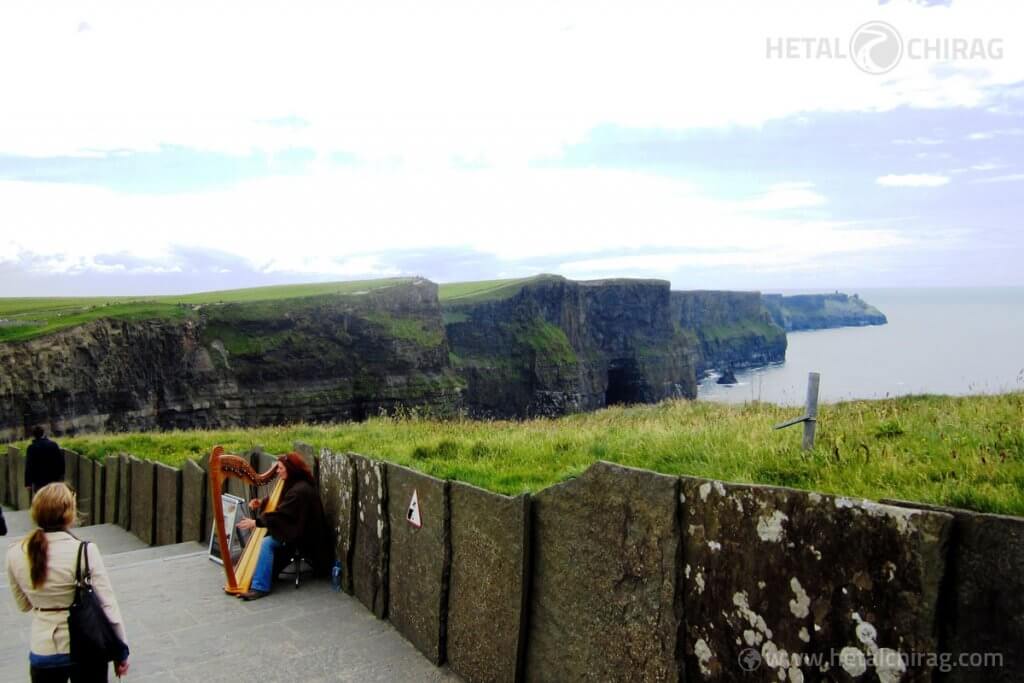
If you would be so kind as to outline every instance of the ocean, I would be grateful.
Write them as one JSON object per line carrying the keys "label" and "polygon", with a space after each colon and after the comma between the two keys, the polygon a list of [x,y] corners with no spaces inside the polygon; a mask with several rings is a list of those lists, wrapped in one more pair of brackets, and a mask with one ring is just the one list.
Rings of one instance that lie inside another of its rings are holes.
{"label": "ocean", "polygon": [[736,371],[737,385],[717,385],[713,376],[700,381],[697,399],[735,403],[759,400],[786,405],[802,405],[805,399],[808,372],[820,372],[820,401],[825,402],[879,398],[925,393],[960,395],[995,393],[1024,390],[1024,288],[981,288],[937,289],[857,289],[860,297],[886,315],[889,322],[884,326],[856,327],[789,333],[786,362]]}

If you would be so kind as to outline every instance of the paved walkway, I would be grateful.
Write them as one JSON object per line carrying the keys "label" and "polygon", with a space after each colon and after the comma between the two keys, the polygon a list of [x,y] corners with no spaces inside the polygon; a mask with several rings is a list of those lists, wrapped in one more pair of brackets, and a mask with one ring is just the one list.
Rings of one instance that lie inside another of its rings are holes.
{"label": "paved walkway", "polygon": [[[282,582],[269,597],[250,603],[223,594],[223,571],[207,559],[205,549],[193,543],[151,548],[114,525],[99,525],[76,530],[78,537],[96,542],[102,551],[123,613],[132,650],[130,680],[161,681],[300,681],[419,682],[460,680],[453,674],[433,666],[386,622],[378,620],[352,597],[333,592],[325,581],[305,582],[298,590]],[[18,612],[10,595],[0,595],[0,681],[28,680],[27,652],[30,616]],[[4,511],[10,530],[3,547],[29,530],[27,512]],[[9,593],[5,571],[0,576],[0,592]]]}

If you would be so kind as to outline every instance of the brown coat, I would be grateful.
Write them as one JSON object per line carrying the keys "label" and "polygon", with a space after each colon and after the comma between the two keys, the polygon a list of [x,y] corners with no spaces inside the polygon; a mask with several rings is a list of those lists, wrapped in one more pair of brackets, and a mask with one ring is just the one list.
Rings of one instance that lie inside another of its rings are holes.
{"label": "brown coat", "polygon": [[322,504],[318,492],[313,484],[303,479],[287,480],[275,511],[271,512],[261,512],[256,519],[257,526],[266,528],[271,536],[280,542],[300,549],[304,557],[319,571],[325,570],[326,528]]}

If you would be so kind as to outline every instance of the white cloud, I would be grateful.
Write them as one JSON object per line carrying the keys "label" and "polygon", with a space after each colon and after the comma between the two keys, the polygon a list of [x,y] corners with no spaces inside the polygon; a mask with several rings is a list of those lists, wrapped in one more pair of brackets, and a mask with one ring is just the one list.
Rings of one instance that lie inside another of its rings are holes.
{"label": "white cloud", "polygon": [[778,209],[825,205],[826,199],[804,183],[776,185],[753,197],[729,201],[711,198],[685,181],[636,172],[583,169],[502,169],[424,172],[402,168],[369,170],[346,168],[299,178],[281,177],[249,181],[221,191],[168,195],[121,194],[104,188],[60,184],[0,181],[0,199],[6,231],[0,239],[0,260],[35,258],[52,270],[70,271],[113,264],[110,254],[131,254],[133,266],[183,267],[180,247],[235,254],[256,270],[379,276],[398,273],[386,254],[395,250],[467,249],[511,262],[554,256],[571,263],[577,254],[637,253],[704,254],[690,259],[796,263],[827,252],[876,250],[907,242],[900,232],[884,227],[847,224],[817,214],[813,220]]}
{"label": "white cloud", "polygon": [[973,141],[990,140],[998,137],[1013,136],[1019,136],[1024,135],[1024,128],[1007,128],[1005,129],[998,129],[987,131],[974,132],[966,136],[967,140]]}
{"label": "white cloud", "polygon": [[974,172],[986,172],[1000,169],[1006,167],[1006,164],[991,162],[985,162],[983,163],[973,164],[966,167],[954,168],[947,171],[951,174],[958,174]]}
{"label": "white cloud", "polygon": [[746,202],[745,206],[754,211],[773,211],[817,207],[826,204],[827,200],[825,196],[813,190],[814,184],[809,182],[796,182],[776,184],[768,188],[766,192],[754,199]]}
{"label": "white cloud", "polygon": [[944,144],[944,140],[936,138],[930,138],[922,136],[912,138],[895,139],[891,142],[898,145],[927,145],[927,146]]}
{"label": "white cloud", "polygon": [[[172,11],[158,1],[41,3],[24,0],[0,5],[0,62],[7,65],[0,119],[0,153],[38,156],[88,154],[121,149],[147,150],[170,144],[231,153],[304,146],[325,154],[341,149],[371,159],[448,163],[452,156],[509,164],[556,154],[601,123],[674,130],[705,126],[758,125],[772,119],[821,111],[886,111],[901,107],[996,107],[1000,91],[1024,80],[1024,51],[1007,49],[1001,60],[951,62],[940,70],[933,61],[907,59],[882,78],[861,73],[849,61],[767,59],[767,39],[815,36],[846,42],[853,29],[868,20],[890,21],[908,38],[914,35],[996,38],[1008,45],[1024,44],[1024,22],[1009,21],[1005,3],[989,0],[927,8],[908,3],[877,4],[876,0],[758,3],[727,0],[711,3],[652,2],[634,5],[584,2],[509,5],[500,11],[478,3],[235,3],[177,2]],[[267,123],[290,115],[310,122],[306,127],[273,126]]]}
{"label": "white cloud", "polygon": [[1024,173],[1012,173],[1014,174],[1009,174],[976,179],[971,183],[976,184],[1000,183],[1009,182],[1015,182],[1024,181]]}
{"label": "white cloud", "polygon": [[936,187],[945,185],[950,182],[950,178],[947,176],[931,174],[889,174],[877,178],[876,183],[883,186],[890,187]]}

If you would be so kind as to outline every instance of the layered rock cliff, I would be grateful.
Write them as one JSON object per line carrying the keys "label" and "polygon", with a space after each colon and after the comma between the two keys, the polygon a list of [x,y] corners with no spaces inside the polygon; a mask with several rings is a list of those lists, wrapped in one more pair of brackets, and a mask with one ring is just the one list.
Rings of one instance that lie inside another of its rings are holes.
{"label": "layered rock cliff", "polygon": [[785,296],[777,294],[765,294],[763,298],[765,306],[776,323],[788,331],[810,330],[852,326],[883,325],[887,323],[887,317],[876,308],[866,303],[856,294],[850,295],[837,292],[831,294],[818,294]]}
{"label": "layered rock cliff", "polygon": [[456,298],[442,302],[454,368],[466,381],[465,405],[473,414],[485,416],[515,416],[552,415],[598,408],[617,403],[655,402],[670,397],[695,397],[695,348],[675,324],[668,282],[653,280],[612,280],[577,282],[556,276],[541,276],[484,296]]}
{"label": "layered rock cliff", "polygon": [[353,296],[332,296],[194,307],[180,320],[101,320],[26,342],[0,344],[0,439],[22,438],[33,423],[44,423],[56,433],[260,425],[304,421],[359,419],[400,406],[416,406],[442,414],[460,408],[461,382],[450,366],[435,284],[422,279]]}
{"label": "layered rock cliff", "polygon": [[649,403],[672,397],[695,397],[697,373],[710,369],[736,368],[783,360],[786,334],[768,315],[757,292],[670,292],[668,282],[655,280],[571,281],[555,275],[503,283],[482,283],[440,300],[437,285],[422,279],[377,282],[365,291],[252,302],[187,305],[136,319],[105,318],[29,340],[0,343],[0,441],[22,438],[33,424],[44,423],[55,433],[236,426],[352,420],[409,407],[443,416],[460,412],[486,417],[554,416],[619,403]]}
{"label": "layered rock cliff", "polygon": [[696,371],[701,374],[708,370],[751,367],[785,360],[787,344],[785,331],[773,321],[758,292],[712,291],[693,290],[689,291],[672,291],[671,298],[674,314],[681,328],[695,337],[699,353]]}

